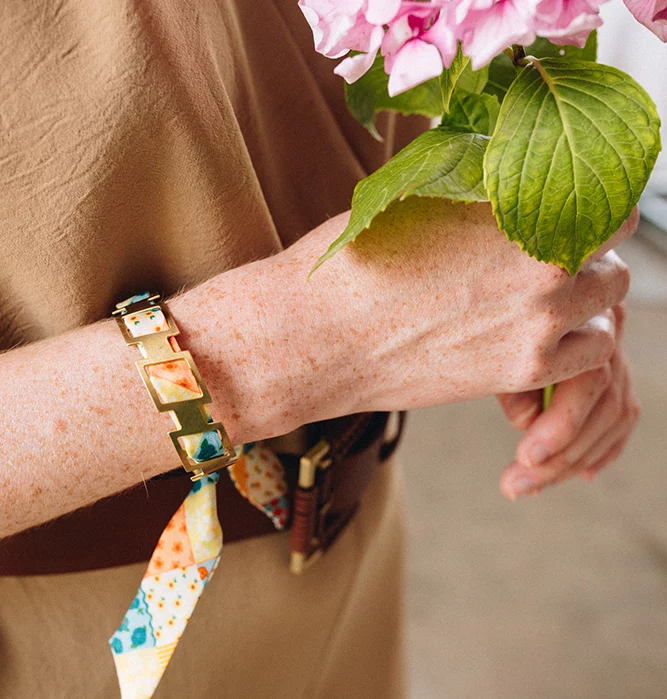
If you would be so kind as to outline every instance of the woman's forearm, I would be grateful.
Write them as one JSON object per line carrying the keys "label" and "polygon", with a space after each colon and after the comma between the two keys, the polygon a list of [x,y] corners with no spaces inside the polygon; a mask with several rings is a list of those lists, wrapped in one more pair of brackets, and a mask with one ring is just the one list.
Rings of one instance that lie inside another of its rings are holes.
{"label": "woman's forearm", "polygon": [[[4,418],[0,457],[0,537],[14,533],[140,483],[160,473],[180,466],[167,432],[174,427],[169,414],[156,412],[133,363],[141,357],[136,347],[125,346],[114,320],[107,320],[0,355],[0,409]],[[353,410],[349,391],[342,391],[335,401],[320,400],[339,372],[329,370],[308,353],[309,336],[317,320],[310,312],[311,303],[328,323],[333,320],[323,307],[336,282],[321,274],[317,284],[306,284],[304,279],[312,259],[300,261],[285,253],[224,273],[168,301],[181,334],[178,339],[182,349],[190,349],[213,398],[211,414],[225,425],[234,444],[283,434],[309,421]],[[342,231],[345,218],[338,217],[324,225],[324,241]]]}
{"label": "woman's forearm", "polygon": [[[179,345],[191,351],[212,396],[211,415],[224,424],[235,444],[284,434],[304,423],[359,411],[410,409],[501,393],[530,391],[607,365],[615,350],[616,336],[611,308],[622,302],[630,283],[626,266],[612,253],[593,255],[576,277],[528,257],[500,233],[488,205],[456,205],[448,202],[410,197],[374,222],[373,229],[318,270],[311,285],[305,279],[317,256],[345,228],[347,213],[335,217],[280,254],[219,275],[169,302],[180,331]],[[139,353],[125,344],[111,320],[0,355],[1,409],[5,421],[0,456],[0,536],[26,528],[129,487],[179,465],[166,432],[172,427],[170,416],[156,412],[133,365]],[[631,221],[615,242],[631,234],[634,225]]]}

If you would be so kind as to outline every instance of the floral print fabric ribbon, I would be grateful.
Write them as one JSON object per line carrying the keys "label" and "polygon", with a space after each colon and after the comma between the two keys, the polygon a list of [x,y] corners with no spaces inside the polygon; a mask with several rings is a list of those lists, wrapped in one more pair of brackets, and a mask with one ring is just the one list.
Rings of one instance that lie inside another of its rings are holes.
{"label": "floral print fabric ribbon", "polygon": [[[203,591],[218,566],[222,552],[223,536],[217,513],[216,489],[221,473],[217,472],[199,479],[165,528],[150,559],[137,593],[119,627],[109,640],[117,672],[122,699],[150,699],[155,691]],[[227,469],[239,492],[251,503],[266,514],[278,530],[284,528],[290,512],[283,466],[273,452],[257,443],[237,448],[238,460]],[[201,391],[186,362],[175,360],[149,366],[149,377],[161,401],[165,403],[188,400],[201,395]],[[217,431],[211,431],[185,437],[183,446],[193,460],[200,463],[219,456],[223,448]],[[124,320],[132,335],[138,336],[164,330],[167,324],[159,308],[125,316]],[[201,407],[208,421],[213,421],[206,406]],[[141,294],[125,303],[146,297]]]}
{"label": "floral print fabric ribbon", "polygon": [[[116,667],[122,699],[149,699],[153,694],[181,637],[203,591],[217,568],[222,552],[223,534],[218,520],[216,502],[216,485],[222,474],[214,473],[194,483],[192,490],[166,526],[151,557],[138,591],[119,628],[109,640]],[[258,445],[245,445],[239,459],[229,470],[237,489],[254,505],[264,512],[279,530],[284,528],[289,510],[283,467],[273,452]]]}

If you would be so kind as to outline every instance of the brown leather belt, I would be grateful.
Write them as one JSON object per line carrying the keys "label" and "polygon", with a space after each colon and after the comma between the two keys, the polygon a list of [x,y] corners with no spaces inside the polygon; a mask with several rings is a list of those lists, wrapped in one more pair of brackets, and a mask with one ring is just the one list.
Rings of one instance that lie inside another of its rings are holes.
{"label": "brown leather belt", "polygon": [[[64,573],[106,568],[148,560],[164,528],[193,485],[183,470],[179,469],[162,475],[122,493],[104,499],[47,523],[0,540],[0,577]],[[291,502],[296,498],[291,547],[312,560],[317,552],[326,550],[354,514],[364,490],[376,469],[396,448],[404,421],[402,412],[397,433],[389,442],[385,436],[389,413],[364,413],[307,425],[308,448],[323,442],[329,446],[327,457],[332,462],[310,489],[298,488],[300,455],[281,453],[280,458],[285,467]],[[222,477],[217,488],[218,511],[226,543],[276,532],[269,519],[240,495],[229,478]]]}

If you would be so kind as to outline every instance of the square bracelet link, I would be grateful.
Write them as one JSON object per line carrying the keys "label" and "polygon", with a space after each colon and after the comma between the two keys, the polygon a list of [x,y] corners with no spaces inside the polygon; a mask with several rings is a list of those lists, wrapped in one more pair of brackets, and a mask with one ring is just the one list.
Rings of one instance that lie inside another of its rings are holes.
{"label": "square bracelet link", "polygon": [[168,308],[159,295],[144,292],[118,303],[113,314],[126,344],[139,347],[143,359],[134,362],[158,412],[169,412],[177,429],[168,432],[186,471],[191,474],[191,480],[195,481],[235,463],[239,458],[221,422],[214,422],[207,405],[213,401],[189,351],[181,350],[175,338],[180,332]]}

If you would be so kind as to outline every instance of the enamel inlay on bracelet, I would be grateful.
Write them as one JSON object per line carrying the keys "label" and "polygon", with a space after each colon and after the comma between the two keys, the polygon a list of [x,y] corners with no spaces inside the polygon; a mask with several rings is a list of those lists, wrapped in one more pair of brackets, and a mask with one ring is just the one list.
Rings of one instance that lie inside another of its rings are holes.
{"label": "enamel inlay on bracelet", "polygon": [[146,371],[160,401],[164,404],[168,403],[185,401],[202,396],[202,391],[188,363],[183,359],[174,360],[146,366]]}
{"label": "enamel inlay on bracelet", "polygon": [[196,434],[180,437],[179,441],[188,455],[194,462],[199,463],[221,456],[225,453],[220,434],[216,430],[212,430]]}
{"label": "enamel inlay on bracelet", "polygon": [[168,329],[168,323],[162,311],[159,307],[154,307],[124,316],[124,321],[131,336],[137,337],[153,333],[162,332]]}
{"label": "enamel inlay on bracelet", "polygon": [[125,308],[134,303],[150,298],[150,292],[142,292],[132,296],[127,299],[116,304],[116,308],[119,309]]}

